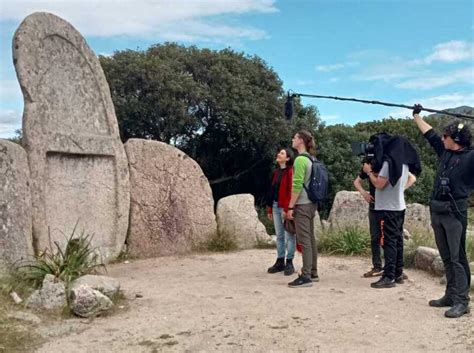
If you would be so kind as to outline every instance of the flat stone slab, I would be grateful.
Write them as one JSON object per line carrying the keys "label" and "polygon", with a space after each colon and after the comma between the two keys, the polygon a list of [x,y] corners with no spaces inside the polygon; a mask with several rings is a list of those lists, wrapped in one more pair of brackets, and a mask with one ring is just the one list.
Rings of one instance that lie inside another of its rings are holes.
{"label": "flat stone slab", "polygon": [[179,149],[161,142],[138,139],[129,139],[125,145],[126,152],[129,160],[131,184],[131,207],[129,232],[127,240],[128,251],[132,256],[141,257],[149,257],[187,253],[211,239],[216,233],[217,227],[214,212],[214,201],[209,183],[200,166],[192,159]]}
{"label": "flat stone slab", "polygon": [[48,13],[35,13],[25,18],[15,33],[13,41],[13,59],[24,98],[23,139],[28,156],[32,182],[31,186],[33,210],[33,234],[39,251],[50,246],[48,231],[52,241],[63,245],[78,221],[77,231],[94,235],[92,246],[99,248],[104,260],[119,255],[125,240],[128,225],[129,203],[129,176],[125,152],[119,137],[118,126],[108,85],[98,59],[89,47],[80,33],[63,19]]}
{"label": "flat stone slab", "polygon": [[32,213],[31,204],[29,171],[26,152],[20,145],[12,142],[0,139],[0,252],[0,271],[11,265],[23,260],[26,260],[33,255],[32,238]]}

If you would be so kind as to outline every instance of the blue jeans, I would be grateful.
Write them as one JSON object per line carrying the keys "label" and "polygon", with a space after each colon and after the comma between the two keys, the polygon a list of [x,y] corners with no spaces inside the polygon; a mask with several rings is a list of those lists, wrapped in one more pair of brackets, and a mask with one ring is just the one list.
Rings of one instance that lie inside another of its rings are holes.
{"label": "blue jeans", "polygon": [[277,256],[279,258],[285,258],[285,251],[287,246],[287,254],[286,258],[290,260],[294,258],[295,250],[296,237],[285,230],[283,224],[283,209],[278,207],[278,203],[274,201],[272,209],[273,220],[276,234]]}

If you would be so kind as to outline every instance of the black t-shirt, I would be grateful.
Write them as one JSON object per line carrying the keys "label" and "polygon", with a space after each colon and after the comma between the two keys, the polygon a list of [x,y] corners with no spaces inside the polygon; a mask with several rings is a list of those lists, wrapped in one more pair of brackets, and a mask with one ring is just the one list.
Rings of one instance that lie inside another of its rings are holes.
{"label": "black t-shirt", "polygon": [[439,156],[439,162],[432,195],[433,199],[439,200],[452,201],[450,195],[442,195],[441,181],[440,177],[445,177],[449,178],[449,186],[452,197],[456,200],[460,200],[467,199],[474,188],[474,150],[465,148],[465,149],[458,151],[446,150],[440,137],[431,129],[425,133],[425,137]]}
{"label": "black t-shirt", "polygon": [[[359,176],[362,180],[366,180],[367,179],[369,183],[369,193],[375,200],[375,192],[376,188],[375,187],[370,180],[369,176],[362,170],[361,171],[359,174]],[[370,203],[369,204],[369,209],[373,210],[375,206],[375,204],[376,203],[372,202]]]}
{"label": "black t-shirt", "polygon": [[281,181],[283,176],[286,169],[287,168],[279,168],[277,171],[277,175],[274,183],[272,186],[272,200],[278,202],[278,197]]}

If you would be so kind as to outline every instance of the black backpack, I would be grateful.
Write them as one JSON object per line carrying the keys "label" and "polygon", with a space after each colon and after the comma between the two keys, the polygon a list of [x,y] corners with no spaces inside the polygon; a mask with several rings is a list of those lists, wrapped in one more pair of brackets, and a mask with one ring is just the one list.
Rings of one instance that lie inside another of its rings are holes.
{"label": "black backpack", "polygon": [[307,154],[300,154],[310,159],[312,163],[310,182],[308,188],[304,183],[303,185],[309,199],[314,203],[320,203],[328,199],[329,191],[329,176],[328,171],[325,165],[316,158],[311,156]]}

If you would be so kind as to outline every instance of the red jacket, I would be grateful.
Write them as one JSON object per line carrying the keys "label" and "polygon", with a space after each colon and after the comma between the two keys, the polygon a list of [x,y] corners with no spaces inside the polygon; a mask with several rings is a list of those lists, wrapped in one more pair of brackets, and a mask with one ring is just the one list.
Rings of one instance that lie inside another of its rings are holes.
{"label": "red jacket", "polygon": [[[289,203],[291,198],[292,187],[293,171],[293,167],[287,167],[284,172],[281,180],[280,187],[278,193],[278,207],[283,208],[284,212],[288,212]],[[276,181],[277,176],[278,172],[278,169],[273,172],[272,179],[272,186]],[[272,213],[272,207],[267,207],[268,214]]]}

